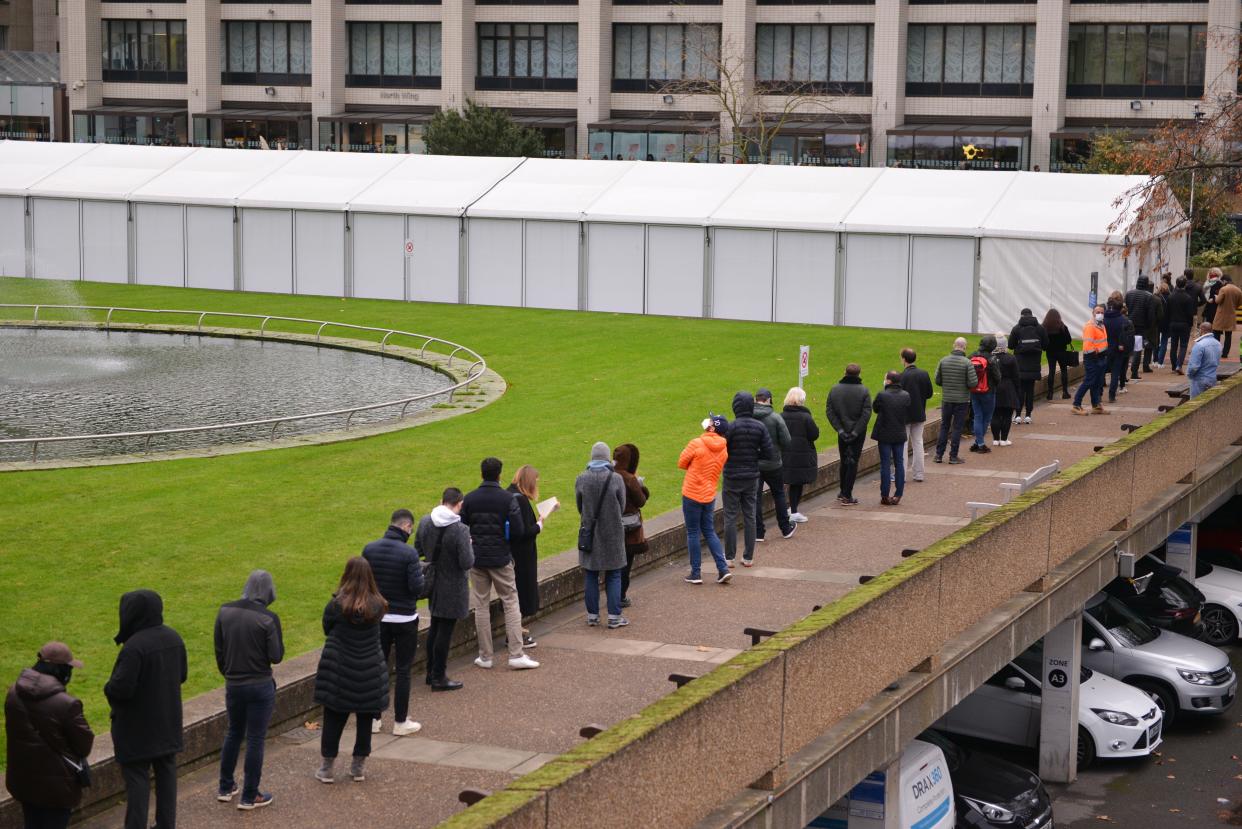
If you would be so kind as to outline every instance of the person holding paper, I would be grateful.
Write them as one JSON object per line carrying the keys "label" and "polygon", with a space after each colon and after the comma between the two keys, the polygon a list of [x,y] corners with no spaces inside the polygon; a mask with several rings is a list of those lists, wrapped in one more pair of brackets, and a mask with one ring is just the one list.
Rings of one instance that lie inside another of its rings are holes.
{"label": "person holding paper", "polygon": [[[526,464],[518,468],[508,489],[513,494],[522,518],[522,532],[509,536],[513,557],[515,579],[521,616],[524,620],[534,617],[540,609],[538,578],[538,568],[537,537],[543,527],[543,517],[537,513],[534,505],[538,500],[538,472],[532,465]],[[522,627],[523,648],[533,648],[537,644],[527,629]]]}

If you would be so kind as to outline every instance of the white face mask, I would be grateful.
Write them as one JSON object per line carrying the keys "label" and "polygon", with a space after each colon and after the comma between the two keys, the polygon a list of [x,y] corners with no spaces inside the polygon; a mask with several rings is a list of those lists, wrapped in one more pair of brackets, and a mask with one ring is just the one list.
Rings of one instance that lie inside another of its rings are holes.
{"label": "white face mask", "polygon": [[1096,314],[1095,317],[1095,321],[1098,322],[1102,322],[1104,318],[1104,314]]}

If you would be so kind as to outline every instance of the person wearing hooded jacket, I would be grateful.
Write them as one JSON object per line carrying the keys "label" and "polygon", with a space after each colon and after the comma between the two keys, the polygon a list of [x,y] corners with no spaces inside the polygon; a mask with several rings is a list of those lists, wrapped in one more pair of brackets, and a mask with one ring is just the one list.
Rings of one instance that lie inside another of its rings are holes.
{"label": "person wearing hooded jacket", "polygon": [[428,603],[431,622],[427,637],[427,683],[435,691],[450,691],[460,689],[463,683],[446,677],[446,667],[453,631],[457,622],[470,613],[469,576],[474,560],[470,532],[461,521],[460,517],[464,496],[458,488],[450,487],[444,490],[441,503],[420,521],[415,537],[415,546],[428,563],[434,565],[436,576]]}
{"label": "person wearing hooded jacket", "polygon": [[81,786],[76,775],[70,769],[65,758],[77,759],[88,757],[95,737],[84,716],[82,702],[66,692],[74,668],[83,667],[63,642],[48,642],[39,650],[35,666],[22,670],[16,683],[9,688],[5,703],[7,750],[6,788],[22,807],[25,829],[64,829],[68,826],[72,810],[81,802]]}
{"label": "person wearing hooded jacket", "polygon": [[685,471],[682,489],[682,505],[691,573],[683,580],[690,584],[701,584],[701,541],[707,544],[718,571],[717,583],[724,584],[730,581],[732,575],[728,567],[720,540],[716,533],[714,523],[714,504],[721,472],[728,455],[726,436],[729,424],[723,416],[712,414],[702,422],[703,434],[689,441],[679,456],[678,466]]}
{"label": "person wearing hooded jacket", "polygon": [[630,624],[621,613],[620,598],[621,571],[625,564],[625,546],[622,514],[625,504],[625,488],[621,476],[615,472],[607,445],[601,441],[593,444],[586,470],[578,475],[575,484],[575,497],[582,527],[591,527],[592,544],[589,551],[578,549],[579,565],[584,575],[584,601],[589,627],[600,624],[599,603],[599,576],[604,576],[609,629],[617,629]]}
{"label": "person wearing hooded jacket", "polygon": [[[1042,356],[1049,346],[1048,334],[1029,308],[1023,308],[1018,322],[1011,331],[1007,342],[1016,357],[1018,377],[1019,397],[1013,415],[1013,423],[1021,422],[1030,423],[1034,404],[1034,384],[1042,377]],[[996,408],[1001,408],[999,401]]]}
{"label": "person wearing hooded jacket", "polygon": [[1188,356],[1190,335],[1197,309],[1197,298],[1184,275],[1176,280],[1175,287],[1167,302],[1167,314],[1170,342],[1169,357],[1173,373],[1181,375],[1184,362]]}
{"label": "person wearing hooded jacket", "polygon": [[256,569],[248,577],[240,599],[223,605],[218,612],[214,629],[214,642],[217,667],[226,680],[226,707],[228,727],[221,753],[218,801],[229,802],[239,792],[234,775],[243,739],[246,746],[244,788],[240,790],[239,810],[247,810],[270,805],[274,797],[259,790],[263,764],[265,739],[275,702],[275,684],[271,666],[283,661],[284,649],[280,619],[269,608],[276,598],[272,577],[266,570]]}
{"label": "person wearing hooded jacket", "polygon": [[734,565],[737,549],[737,525],[739,512],[742,519],[744,540],[743,566],[752,567],[756,537],[757,486],[760,480],[759,461],[773,459],[774,449],[768,429],[754,417],[755,400],[748,391],[739,391],[733,396],[732,407],[735,417],[727,432],[728,456],[723,469],[724,545],[726,559],[730,566]]}
{"label": "person wearing hooded jacket", "polygon": [[[904,450],[907,437],[907,426],[911,401],[909,393],[902,389],[900,382],[901,376],[898,372],[890,371],[886,374],[884,388],[874,399],[872,409],[876,416],[871,436],[877,443],[880,455],[881,477],[881,505],[897,507],[904,492],[905,477],[904,472]],[[893,495],[890,499],[890,483],[894,485]]]}
{"label": "person wearing hooded jacket", "polygon": [[784,539],[792,536],[797,526],[792,522],[784,488],[783,463],[783,453],[790,448],[791,438],[787,425],[782,417],[772,409],[772,392],[764,387],[756,391],[754,417],[762,423],[768,431],[773,449],[773,458],[759,461],[760,476],[757,483],[755,516],[757,541],[763,541],[766,535],[762,501],[762,493],[765,483],[771,493],[778,527]]}
{"label": "person wearing hooded jacket", "polygon": [[1138,379],[1140,361],[1144,373],[1152,373],[1151,364],[1163,319],[1164,310],[1163,303],[1154,295],[1150,278],[1146,274],[1138,277],[1135,288],[1125,293],[1123,300],[1135,329],[1135,333],[1143,338],[1143,347],[1141,351],[1133,349],[1130,358],[1130,379]]}
{"label": "person wearing hooded jacket", "polygon": [[1109,298],[1103,317],[1103,326],[1107,332],[1109,373],[1108,396],[1109,403],[1115,403],[1119,386],[1124,389],[1124,377],[1129,354],[1133,346],[1133,335],[1127,340],[1126,328],[1129,322],[1123,312],[1122,301],[1119,292],[1114,292]]}
{"label": "person wearing hooded jacket", "polygon": [[620,607],[625,608],[632,604],[628,596],[632,566],[635,557],[648,551],[649,546],[646,540],[642,522],[641,509],[648,500],[650,493],[643,480],[636,475],[640,455],[637,445],[626,443],[616,447],[613,452],[615,470],[621,477],[625,487],[625,503],[622,514],[625,533],[626,562],[621,574],[621,590]]}
{"label": "person wearing hooded jacket", "polygon": [[853,496],[853,490],[871,411],[871,399],[869,391],[861,380],[861,369],[855,362],[846,366],[844,377],[829,391],[825,406],[826,416],[838,437],[840,490],[837,500],[843,505],[855,505],[859,502]]}
{"label": "person wearing hooded jacket", "polygon": [[177,780],[175,757],[183,748],[181,685],[188,679],[187,651],[179,634],[163,622],[163,599],[154,591],[142,589],[123,594],[119,604],[119,631],[113,641],[122,646],[104,691],[111,707],[111,730],[115,756],[125,782],[127,803],[124,829],[146,829],[150,794],[149,774],[154,773],[156,801],[155,822],[156,829],[175,829]]}

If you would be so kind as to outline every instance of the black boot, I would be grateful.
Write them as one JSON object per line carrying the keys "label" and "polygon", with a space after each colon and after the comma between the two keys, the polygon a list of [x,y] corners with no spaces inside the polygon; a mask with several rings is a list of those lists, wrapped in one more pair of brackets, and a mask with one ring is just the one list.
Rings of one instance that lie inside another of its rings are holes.
{"label": "black boot", "polygon": [[458,690],[463,687],[463,682],[447,678],[434,679],[430,681],[430,685],[433,692],[448,691]]}

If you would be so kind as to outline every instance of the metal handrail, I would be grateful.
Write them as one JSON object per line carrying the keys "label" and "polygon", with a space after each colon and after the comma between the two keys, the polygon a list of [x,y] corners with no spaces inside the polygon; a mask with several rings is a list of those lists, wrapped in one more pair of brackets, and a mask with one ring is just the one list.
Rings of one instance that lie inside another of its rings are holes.
{"label": "metal handrail", "polygon": [[[82,435],[0,439],[0,446],[30,444],[32,449],[31,462],[37,461],[38,445],[45,443],[60,443],[127,438],[146,438],[144,450],[149,452],[151,437],[198,432],[220,431],[255,426],[272,425],[270,439],[275,440],[277,428],[283,423],[346,415],[346,431],[355,413],[395,406],[402,406],[398,419],[402,419],[410,403],[448,393],[451,402],[453,392],[475,381],[486,372],[486,363],[482,356],[468,347],[437,337],[394,329],[312,319],[218,311],[131,308],[120,306],[97,306],[0,303],[0,308],[33,309],[33,322],[38,322],[40,310],[106,311],[105,330],[110,330],[113,312],[157,314],[197,315],[197,330],[202,331],[204,317],[215,316],[263,320],[259,329],[260,336],[266,335],[266,325],[273,321],[305,323],[317,326],[315,343],[319,343],[324,329],[329,326],[385,334],[380,343],[381,354],[385,353],[390,337],[397,335],[423,340],[419,353],[421,358],[431,343],[439,343],[451,348],[447,365],[451,367],[453,356],[463,351],[474,358],[464,380],[448,387],[406,398],[343,409],[230,423],[152,430]],[[8,322],[20,322],[24,320],[4,320]]]}

